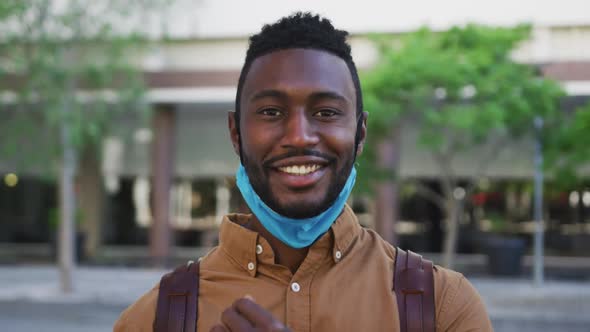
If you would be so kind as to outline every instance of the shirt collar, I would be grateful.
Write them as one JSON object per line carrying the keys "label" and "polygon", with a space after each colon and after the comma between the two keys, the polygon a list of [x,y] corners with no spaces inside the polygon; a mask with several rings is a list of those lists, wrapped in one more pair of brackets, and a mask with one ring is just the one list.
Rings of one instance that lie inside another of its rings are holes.
{"label": "shirt collar", "polygon": [[331,233],[333,237],[332,257],[335,262],[342,260],[351,247],[361,230],[361,227],[356,216],[348,204],[345,204],[343,211],[331,227]]}
{"label": "shirt collar", "polygon": [[[257,233],[244,227],[250,220],[252,214],[239,214],[235,213],[224,216],[220,228],[220,248],[242,268],[252,276],[256,276],[256,271],[258,267],[258,263],[267,261],[272,264],[274,261],[274,254],[268,242]],[[343,259],[359,233],[361,228],[355,215],[350,207],[346,204],[342,212],[331,227],[330,231],[319,238],[312,246],[312,248],[325,246],[329,243],[328,247],[332,252],[332,257],[336,263]],[[257,254],[257,246],[261,246],[262,250],[262,254]]]}
{"label": "shirt collar", "polygon": [[258,263],[256,255],[256,247],[259,243],[259,234],[244,227],[249,222],[251,215],[247,214],[229,214],[224,217],[221,224],[219,237],[220,241],[220,248],[242,268],[253,276],[255,276]]}

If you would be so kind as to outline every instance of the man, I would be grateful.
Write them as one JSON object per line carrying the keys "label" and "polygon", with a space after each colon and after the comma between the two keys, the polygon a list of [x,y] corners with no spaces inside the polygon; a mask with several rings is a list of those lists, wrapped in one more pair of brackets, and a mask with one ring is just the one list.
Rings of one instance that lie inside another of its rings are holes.
{"label": "man", "polygon": [[[400,331],[396,295],[392,290],[393,271],[396,249],[372,231],[360,227],[354,213],[345,203],[354,185],[356,174],[355,159],[362,152],[367,130],[358,75],[346,39],[347,33],[334,28],[328,20],[308,14],[299,13],[262,28],[260,33],[252,37],[238,84],[235,111],[228,116],[231,141],[241,163],[237,173],[237,185],[252,214],[232,214],[225,217],[220,228],[220,244],[200,261],[197,331],[394,331]],[[436,331],[492,331],[491,325],[477,292],[462,275],[436,266],[434,273]],[[123,313],[115,326],[115,331],[152,331],[159,291],[157,285]]]}

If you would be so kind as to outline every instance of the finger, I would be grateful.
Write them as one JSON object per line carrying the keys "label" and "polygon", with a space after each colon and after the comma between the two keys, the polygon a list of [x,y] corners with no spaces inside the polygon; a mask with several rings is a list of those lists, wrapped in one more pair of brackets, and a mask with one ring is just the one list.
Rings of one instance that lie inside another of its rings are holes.
{"label": "finger", "polygon": [[231,331],[247,331],[252,329],[253,325],[244,317],[237,311],[232,306],[223,312],[221,316],[221,322]]}
{"label": "finger", "polygon": [[271,313],[260,306],[251,300],[246,298],[242,298],[235,301],[233,307],[245,318],[256,327],[269,327],[279,329],[283,329],[284,325],[273,317]]}
{"label": "finger", "polygon": [[210,332],[229,332],[224,326],[217,324],[219,325],[214,325],[210,330]]}

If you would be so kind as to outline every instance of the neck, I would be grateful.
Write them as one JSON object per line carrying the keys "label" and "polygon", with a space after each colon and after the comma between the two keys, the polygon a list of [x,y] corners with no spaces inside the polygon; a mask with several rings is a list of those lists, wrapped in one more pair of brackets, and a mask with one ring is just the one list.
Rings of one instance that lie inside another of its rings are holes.
{"label": "neck", "polygon": [[287,267],[294,275],[307,255],[309,247],[299,248],[293,248],[285,244],[270,233],[266,229],[260,222],[256,216],[253,213],[251,221],[247,227],[251,230],[256,232],[268,242],[273,250],[275,257],[275,263]]}

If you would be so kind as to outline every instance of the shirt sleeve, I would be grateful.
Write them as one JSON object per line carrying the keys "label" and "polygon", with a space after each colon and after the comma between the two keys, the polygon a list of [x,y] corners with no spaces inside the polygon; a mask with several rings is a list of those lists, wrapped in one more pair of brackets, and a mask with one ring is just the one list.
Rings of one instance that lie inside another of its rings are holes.
{"label": "shirt sleeve", "polygon": [[127,323],[127,322],[120,319],[115,323],[115,324],[113,328],[113,332],[138,332],[140,331],[137,327]]}
{"label": "shirt sleeve", "polygon": [[493,331],[492,325],[483,302],[477,291],[469,281],[462,275],[456,272],[438,268],[435,273],[441,273],[446,275],[441,278],[434,278],[441,281],[441,286],[437,289],[435,280],[435,292],[437,294],[437,303],[436,331],[455,332]]}
{"label": "shirt sleeve", "polygon": [[115,323],[113,327],[113,332],[149,332],[153,331],[153,322],[155,318],[155,313],[157,302],[158,291],[159,289],[157,284],[154,288],[145,294],[133,304],[126,309]]}

